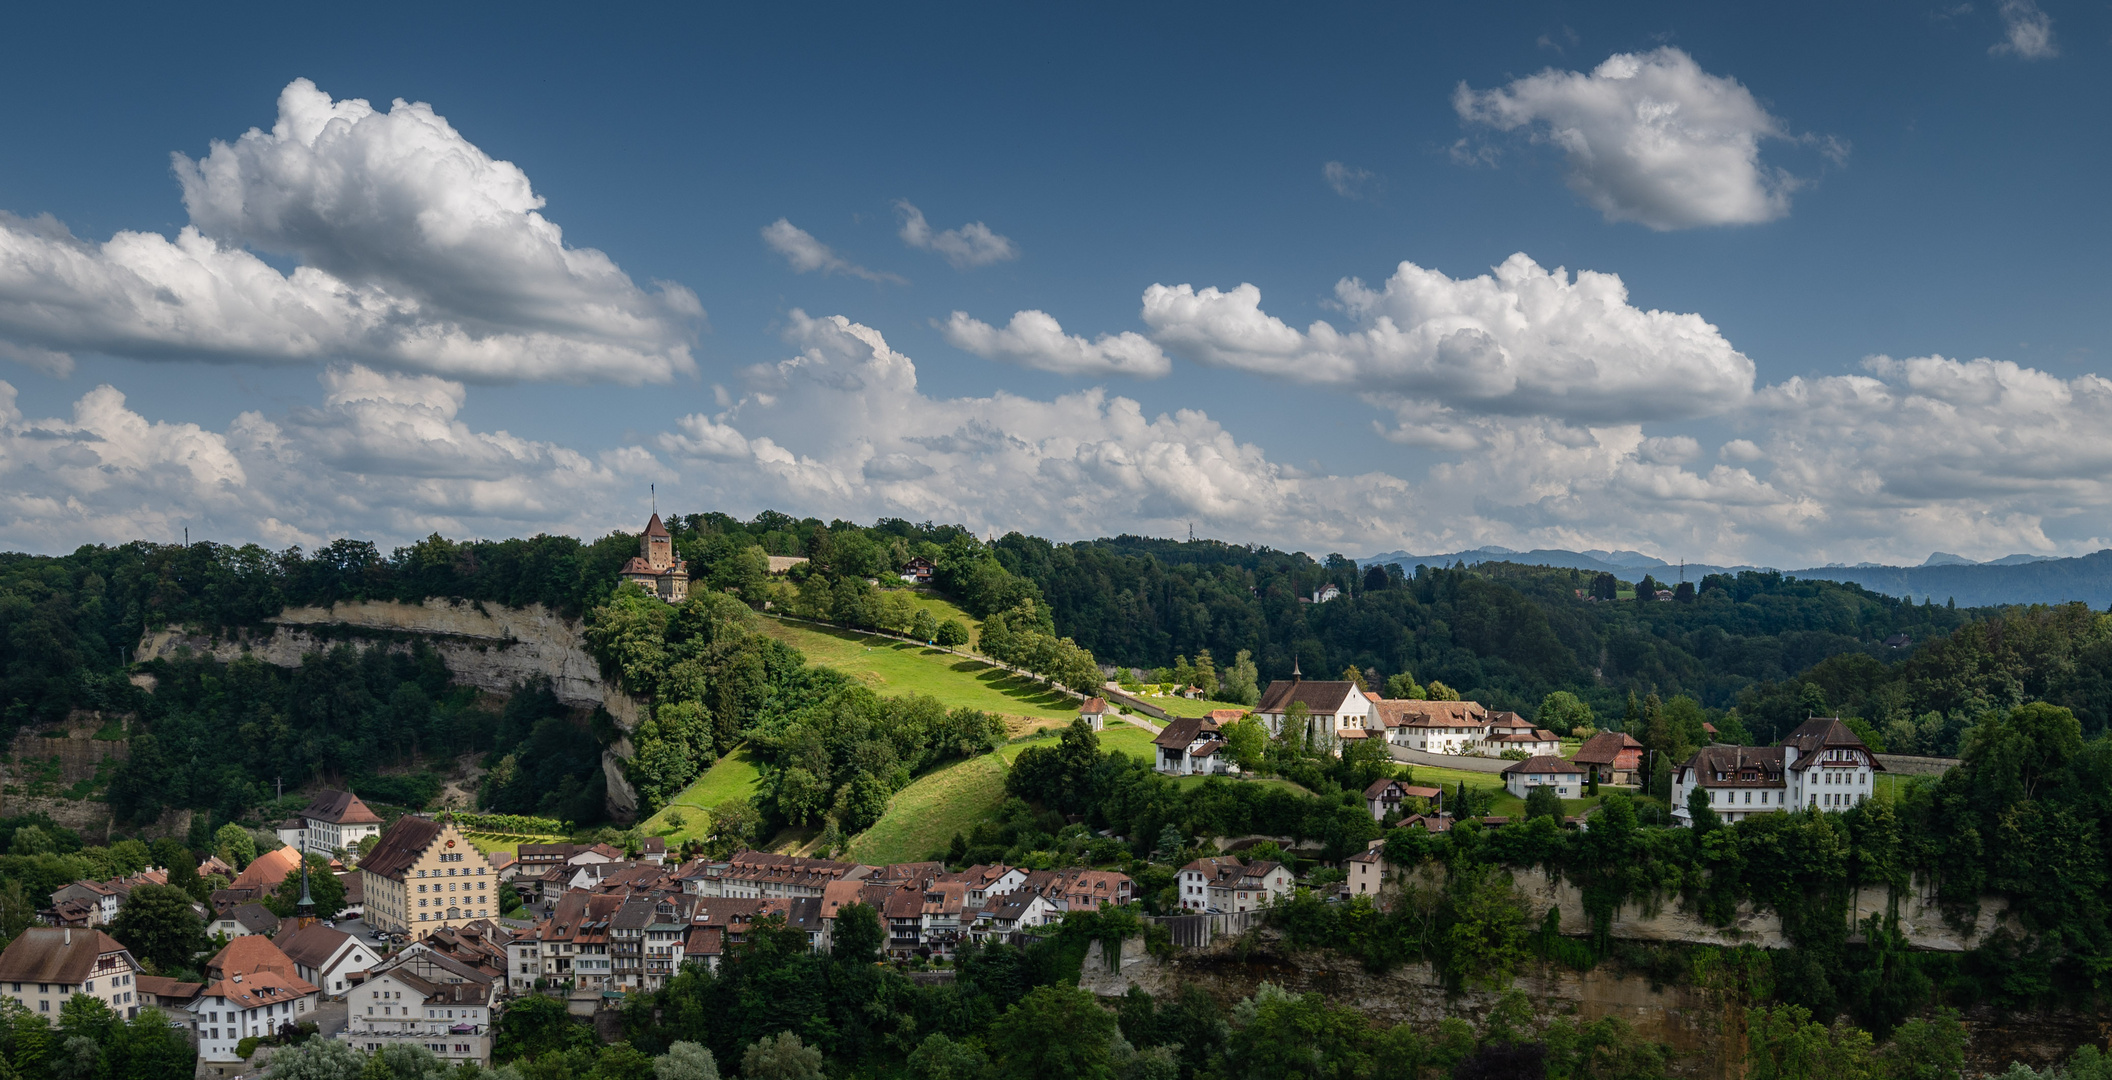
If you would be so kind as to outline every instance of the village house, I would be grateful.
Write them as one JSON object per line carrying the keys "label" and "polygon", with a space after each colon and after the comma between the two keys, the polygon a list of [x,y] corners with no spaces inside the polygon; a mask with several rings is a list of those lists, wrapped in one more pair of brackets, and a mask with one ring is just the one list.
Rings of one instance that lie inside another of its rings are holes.
{"label": "village house", "polygon": [[898,573],[900,580],[917,585],[927,585],[931,583],[935,570],[934,564],[929,560],[921,556],[915,556],[903,564]]}
{"label": "village house", "polygon": [[496,880],[484,858],[450,822],[405,815],[394,823],[359,866],[364,888],[367,923],[381,929],[422,935],[440,926],[496,916]]}
{"label": "village house", "polygon": [[410,1044],[424,1046],[449,1067],[465,1063],[483,1067],[490,1065],[491,1027],[494,1018],[493,985],[470,967],[431,952],[408,952],[376,968],[348,994],[348,1026],[336,1037],[371,1054],[389,1045]]}
{"label": "village house", "polygon": [[139,1007],[158,1007],[181,1022],[187,1017],[191,1005],[205,988],[205,984],[181,981],[173,978],[141,974],[136,977]]}
{"label": "village house", "polygon": [[1330,602],[1342,596],[1342,591],[1337,585],[1330,583],[1315,589],[1311,597],[1311,602],[1317,604]]}
{"label": "village house", "polygon": [[1384,699],[1380,706],[1393,742],[1406,748],[1434,754],[1476,754],[1489,728],[1489,711],[1478,703],[1469,701],[1434,701]]}
{"label": "village house", "polygon": [[208,935],[230,939],[250,935],[271,935],[276,933],[281,921],[259,902],[246,901],[231,906],[216,916],[208,926]]}
{"label": "village house", "polygon": [[296,963],[273,942],[257,934],[232,940],[207,961],[205,972],[210,983],[190,1005],[190,1024],[196,1034],[201,1063],[218,1064],[217,1073],[239,1068],[238,1043],[244,1038],[270,1036],[286,1025],[300,1023],[314,1012],[318,1002],[319,988],[299,977]]}
{"label": "village house", "polygon": [[1537,728],[1514,712],[1492,712],[1481,740],[1475,747],[1475,752],[1482,756],[1503,757],[1509,752],[1531,756],[1559,756],[1561,749],[1560,737],[1550,730]]}
{"label": "village house", "polygon": [[1152,741],[1157,749],[1156,771],[1175,776],[1198,775],[1226,775],[1239,772],[1239,768],[1225,752],[1227,746],[1216,723],[1204,718],[1189,717],[1171,720]]}
{"label": "village house", "polygon": [[355,851],[360,841],[368,837],[381,835],[382,819],[353,794],[345,791],[326,790],[317,793],[308,808],[303,811],[301,839],[297,846],[307,853],[327,856],[340,851]]}
{"label": "village house", "polygon": [[316,921],[296,929],[275,943],[294,963],[296,976],[320,989],[326,999],[341,997],[346,991],[351,973],[369,970],[381,960],[380,954],[364,940]]}
{"label": "village house", "polygon": [[1201,912],[1242,912],[1265,907],[1275,899],[1290,894],[1295,883],[1291,872],[1279,863],[1265,860],[1246,863],[1232,857],[1205,857],[1184,866],[1177,876],[1178,895],[1183,909]]}
{"label": "village house", "polygon": [[1058,921],[1062,918],[1062,911],[1040,894],[1022,893],[1001,896],[978,912],[969,935],[977,941],[1003,941],[1022,931]]}
{"label": "village house", "polygon": [[1533,787],[1551,787],[1559,798],[1569,799],[1582,797],[1584,770],[1568,760],[1556,756],[1542,755],[1518,761],[1502,771],[1506,791],[1522,799],[1528,796]]}
{"label": "village house", "polygon": [[1692,825],[1687,803],[1696,787],[1705,790],[1710,807],[1725,821],[1739,821],[1756,814],[1792,808],[1814,808],[1834,813],[1869,800],[1873,792],[1875,773],[1885,770],[1874,754],[1839,718],[1811,718],[1797,728],[1777,747],[1757,748],[1718,745],[1704,748],[1675,769],[1672,816],[1677,824]]}
{"label": "village house", "polygon": [[1374,699],[1351,681],[1304,680],[1294,661],[1293,679],[1273,681],[1264,692],[1253,713],[1267,728],[1272,736],[1282,737],[1288,719],[1296,710],[1294,706],[1303,705],[1306,713],[1304,736],[1308,745],[1337,752],[1343,732],[1378,732],[1384,730]]}
{"label": "village house", "polygon": [[107,925],[113,921],[133,888],[143,884],[168,884],[166,871],[151,868],[140,873],[101,881],[79,880],[62,887],[51,894],[52,906],[45,914],[53,925],[87,927]]}
{"label": "village house", "polygon": [[1583,743],[1573,757],[1573,762],[1586,770],[1588,777],[1600,783],[1633,785],[1641,783],[1643,745],[1627,733],[1606,731],[1597,733]]}
{"label": "village house", "polygon": [[17,1001],[32,1013],[56,1023],[63,1004],[78,992],[98,999],[120,1017],[135,1017],[141,1004],[136,983],[140,968],[128,949],[98,929],[32,926],[26,929],[0,953],[0,994]]}
{"label": "village house", "polygon": [[1369,897],[1376,901],[1382,885],[1384,868],[1383,857],[1384,839],[1370,841],[1365,850],[1344,860],[1347,877],[1344,886],[1346,895],[1352,899],[1359,896]]}
{"label": "village house", "polygon": [[258,855],[229,883],[228,889],[213,893],[215,905],[230,904],[246,900],[259,900],[277,889],[287,876],[298,870],[302,858],[297,847],[285,846]]}
{"label": "village house", "polygon": [[637,583],[647,592],[671,603],[682,603],[687,597],[689,578],[686,562],[675,556],[671,535],[655,511],[640,537],[640,555],[632,557],[618,572],[623,580]]}
{"label": "village house", "polygon": [[1410,799],[1435,800],[1441,796],[1440,788],[1412,785],[1397,779],[1380,779],[1365,789],[1364,797],[1373,820],[1383,820],[1387,813],[1401,810],[1405,802]]}

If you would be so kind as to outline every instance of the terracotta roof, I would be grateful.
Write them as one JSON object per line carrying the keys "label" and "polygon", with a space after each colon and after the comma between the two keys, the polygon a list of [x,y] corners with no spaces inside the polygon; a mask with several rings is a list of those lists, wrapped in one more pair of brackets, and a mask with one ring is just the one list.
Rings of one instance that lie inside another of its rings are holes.
{"label": "terracotta roof", "polygon": [[1486,722],[1487,710],[1477,702],[1459,701],[1390,700],[1388,705],[1382,706],[1382,715],[1389,710],[1395,712],[1400,718],[1395,726],[1430,727],[1475,726]]}
{"label": "terracotta roof", "polygon": [[820,917],[824,919],[834,919],[842,907],[863,902],[862,895],[866,883],[858,880],[846,879],[829,882],[824,887]]}
{"label": "terracotta roof", "polygon": [[325,790],[317,793],[310,805],[303,813],[304,817],[339,824],[379,824],[383,820],[370,809],[353,793],[346,791]]}
{"label": "terracotta roof", "polygon": [[260,935],[246,935],[232,940],[207,962],[207,972],[222,977],[265,971],[277,972],[289,977],[295,977],[297,973],[292,959],[271,940]]}
{"label": "terracotta roof", "polygon": [[1502,771],[1504,775],[1523,773],[1583,774],[1583,770],[1569,760],[1553,756],[1541,755],[1528,758],[1513,764]]}
{"label": "terracotta roof", "polygon": [[233,1006],[246,1009],[295,1000],[318,992],[317,988],[292,974],[266,970],[236,975],[229,975],[204,992],[208,996],[224,998]]}
{"label": "terracotta roof", "polygon": [[656,511],[650,518],[644,531],[644,536],[669,536],[669,533]]}
{"label": "terracotta roof", "polygon": [[1247,709],[1214,709],[1207,714],[1206,718],[1221,725],[1232,723],[1246,716]]}
{"label": "terracotta roof", "polygon": [[1277,680],[1269,685],[1255,711],[1265,713],[1284,713],[1295,702],[1303,702],[1312,713],[1332,714],[1338,711],[1354,689],[1356,684],[1346,681]]}
{"label": "terracotta roof", "polygon": [[24,930],[0,955],[0,981],[68,984],[81,982],[92,974],[100,955],[127,951],[124,946],[99,930],[31,927]]}
{"label": "terracotta roof", "polygon": [[442,833],[442,825],[437,821],[408,815],[401,818],[382,835],[378,844],[360,863],[360,869],[394,880],[402,877]]}
{"label": "terracotta roof", "polygon": [[258,856],[230,884],[230,889],[253,888],[262,893],[275,889],[289,874],[298,869],[300,862],[299,852],[292,847],[282,847]]}
{"label": "terracotta roof", "polygon": [[1642,744],[1631,736],[1621,732],[1601,731],[1585,741],[1574,756],[1573,760],[1581,764],[1612,765],[1623,750],[1642,750]]}
{"label": "terracotta roof", "polygon": [[1104,714],[1107,710],[1107,703],[1102,697],[1091,697],[1084,701],[1079,710],[1081,714],[1092,715]]}

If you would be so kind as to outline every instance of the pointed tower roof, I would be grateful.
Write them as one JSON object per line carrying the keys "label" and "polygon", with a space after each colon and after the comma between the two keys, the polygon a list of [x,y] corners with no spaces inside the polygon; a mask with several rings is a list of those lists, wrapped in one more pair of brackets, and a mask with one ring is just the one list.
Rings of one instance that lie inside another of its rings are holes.
{"label": "pointed tower roof", "polygon": [[645,529],[645,536],[666,536],[670,535],[656,511],[651,517]]}

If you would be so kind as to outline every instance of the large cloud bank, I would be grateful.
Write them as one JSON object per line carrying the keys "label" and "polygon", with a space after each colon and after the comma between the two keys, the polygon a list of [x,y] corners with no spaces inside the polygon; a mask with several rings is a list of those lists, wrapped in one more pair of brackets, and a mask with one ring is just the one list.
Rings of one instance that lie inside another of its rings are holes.
{"label": "large cloud bank", "polygon": [[[276,124],[214,145],[203,159],[173,158],[191,221],[173,238],[128,230],[100,243],[77,238],[55,220],[0,217],[0,339],[9,354],[56,373],[67,370],[72,352],[92,351],[139,358],[290,363],[345,361],[459,379],[660,382],[695,369],[689,346],[701,307],[690,291],[668,283],[642,290],[601,251],[568,247],[520,168],[487,156],[426,105],[398,101],[385,113],[358,99],[334,100],[303,78],[281,92]],[[284,274],[252,251],[291,256],[301,265]]]}

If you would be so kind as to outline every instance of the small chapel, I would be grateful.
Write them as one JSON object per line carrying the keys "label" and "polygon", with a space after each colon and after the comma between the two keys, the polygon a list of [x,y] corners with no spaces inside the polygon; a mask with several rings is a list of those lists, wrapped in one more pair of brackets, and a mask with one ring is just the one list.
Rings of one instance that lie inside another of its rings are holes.
{"label": "small chapel", "polygon": [[671,535],[655,511],[640,538],[641,554],[628,560],[620,572],[621,579],[637,582],[649,592],[671,603],[681,603],[687,598],[689,578],[685,562],[675,557]]}

